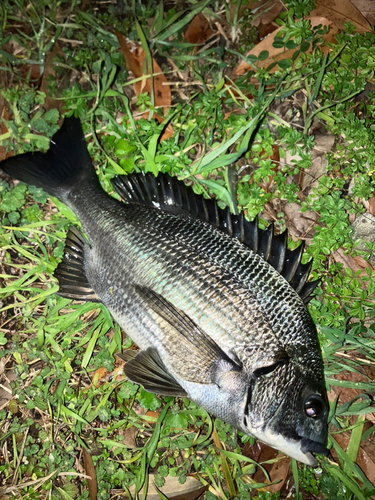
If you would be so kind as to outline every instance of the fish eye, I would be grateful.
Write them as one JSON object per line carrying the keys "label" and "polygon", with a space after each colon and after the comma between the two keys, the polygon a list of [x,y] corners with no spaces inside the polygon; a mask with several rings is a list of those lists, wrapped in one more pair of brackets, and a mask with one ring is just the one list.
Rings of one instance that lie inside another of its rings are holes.
{"label": "fish eye", "polygon": [[319,418],[324,409],[324,402],[322,398],[318,395],[310,395],[305,401],[304,408],[306,415],[311,418]]}

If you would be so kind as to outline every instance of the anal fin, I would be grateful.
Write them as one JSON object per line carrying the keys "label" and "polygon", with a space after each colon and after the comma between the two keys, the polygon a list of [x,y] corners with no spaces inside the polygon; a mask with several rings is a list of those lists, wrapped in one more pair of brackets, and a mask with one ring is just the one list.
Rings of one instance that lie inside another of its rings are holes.
{"label": "anal fin", "polygon": [[84,260],[85,248],[89,248],[88,244],[81,233],[75,227],[71,227],[68,232],[65,246],[63,259],[56,269],[54,275],[58,280],[60,288],[57,294],[63,297],[76,300],[99,302],[99,300],[87,279],[84,267]]}
{"label": "anal fin", "polygon": [[156,348],[151,347],[143,351],[141,351],[133,358],[133,351],[131,356],[124,354],[116,354],[116,356],[125,362],[123,370],[127,377],[133,382],[140,385],[149,392],[170,396],[176,396],[183,397],[188,396],[186,392],[170,374],[161,359]]}

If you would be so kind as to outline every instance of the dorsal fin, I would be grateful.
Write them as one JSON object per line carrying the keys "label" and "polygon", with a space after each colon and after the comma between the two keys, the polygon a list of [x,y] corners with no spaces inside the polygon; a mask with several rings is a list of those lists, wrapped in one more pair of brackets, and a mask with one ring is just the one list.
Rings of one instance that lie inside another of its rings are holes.
{"label": "dorsal fin", "polygon": [[284,231],[281,235],[274,235],[274,228],[272,223],[265,230],[259,229],[257,219],[251,222],[246,220],[242,211],[239,215],[232,214],[227,206],[222,210],[214,199],[206,199],[202,196],[195,194],[193,190],[175,177],[160,172],[156,178],[152,173],[133,174],[118,176],[112,179],[112,185],[121,198],[127,203],[138,204],[155,207],[161,210],[193,216],[210,224],[232,237],[237,239],[250,249],[258,254],[281,274],[290,284],[307,304],[315,287],[319,284],[319,280],[307,283],[312,264],[311,260],[306,264],[300,264],[304,247],[303,242],[296,250],[287,249],[288,232]]}

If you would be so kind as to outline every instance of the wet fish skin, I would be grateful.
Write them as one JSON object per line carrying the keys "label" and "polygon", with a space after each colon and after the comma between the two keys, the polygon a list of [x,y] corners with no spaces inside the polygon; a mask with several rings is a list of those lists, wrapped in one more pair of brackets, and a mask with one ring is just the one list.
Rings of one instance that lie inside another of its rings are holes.
{"label": "wet fish skin", "polygon": [[[79,121],[72,118],[65,120],[63,127],[54,137],[48,152],[15,156],[1,163],[3,170],[16,178],[45,189],[47,193],[58,198],[72,208],[81,222],[90,244],[76,231],[70,231],[64,260],[56,271],[62,296],[102,301],[120,325],[141,349],[139,357],[126,361],[125,371],[132,380],[155,392],[188,396],[208,411],[239,429],[304,462],[315,466],[316,461],[310,451],[325,453],[328,408],[321,355],[315,327],[303,302],[287,281],[259,256],[237,240],[178,207],[156,207],[143,203],[141,194],[126,205],[108,196],[101,188],[88,154]],[[127,193],[125,183],[120,177],[115,183],[123,197]],[[156,376],[159,385],[151,385]]]}

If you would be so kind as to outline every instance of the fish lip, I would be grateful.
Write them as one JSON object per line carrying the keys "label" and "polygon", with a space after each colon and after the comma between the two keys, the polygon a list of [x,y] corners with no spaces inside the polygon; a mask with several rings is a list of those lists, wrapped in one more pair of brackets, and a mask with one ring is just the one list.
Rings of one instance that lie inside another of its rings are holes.
{"label": "fish lip", "polygon": [[[275,435],[272,430],[266,425],[258,425],[257,430],[253,427],[251,431],[251,435],[260,441],[278,450],[288,456],[315,468],[319,464],[313,453],[328,455],[328,450],[323,444],[297,434],[292,438],[285,437],[279,434]],[[245,430],[245,434],[250,432]]]}
{"label": "fish lip", "polygon": [[319,442],[311,440],[311,439],[304,437],[300,437],[301,441],[300,442],[301,451],[306,454],[310,454],[315,453],[326,456],[329,454],[329,451],[325,445]]}

